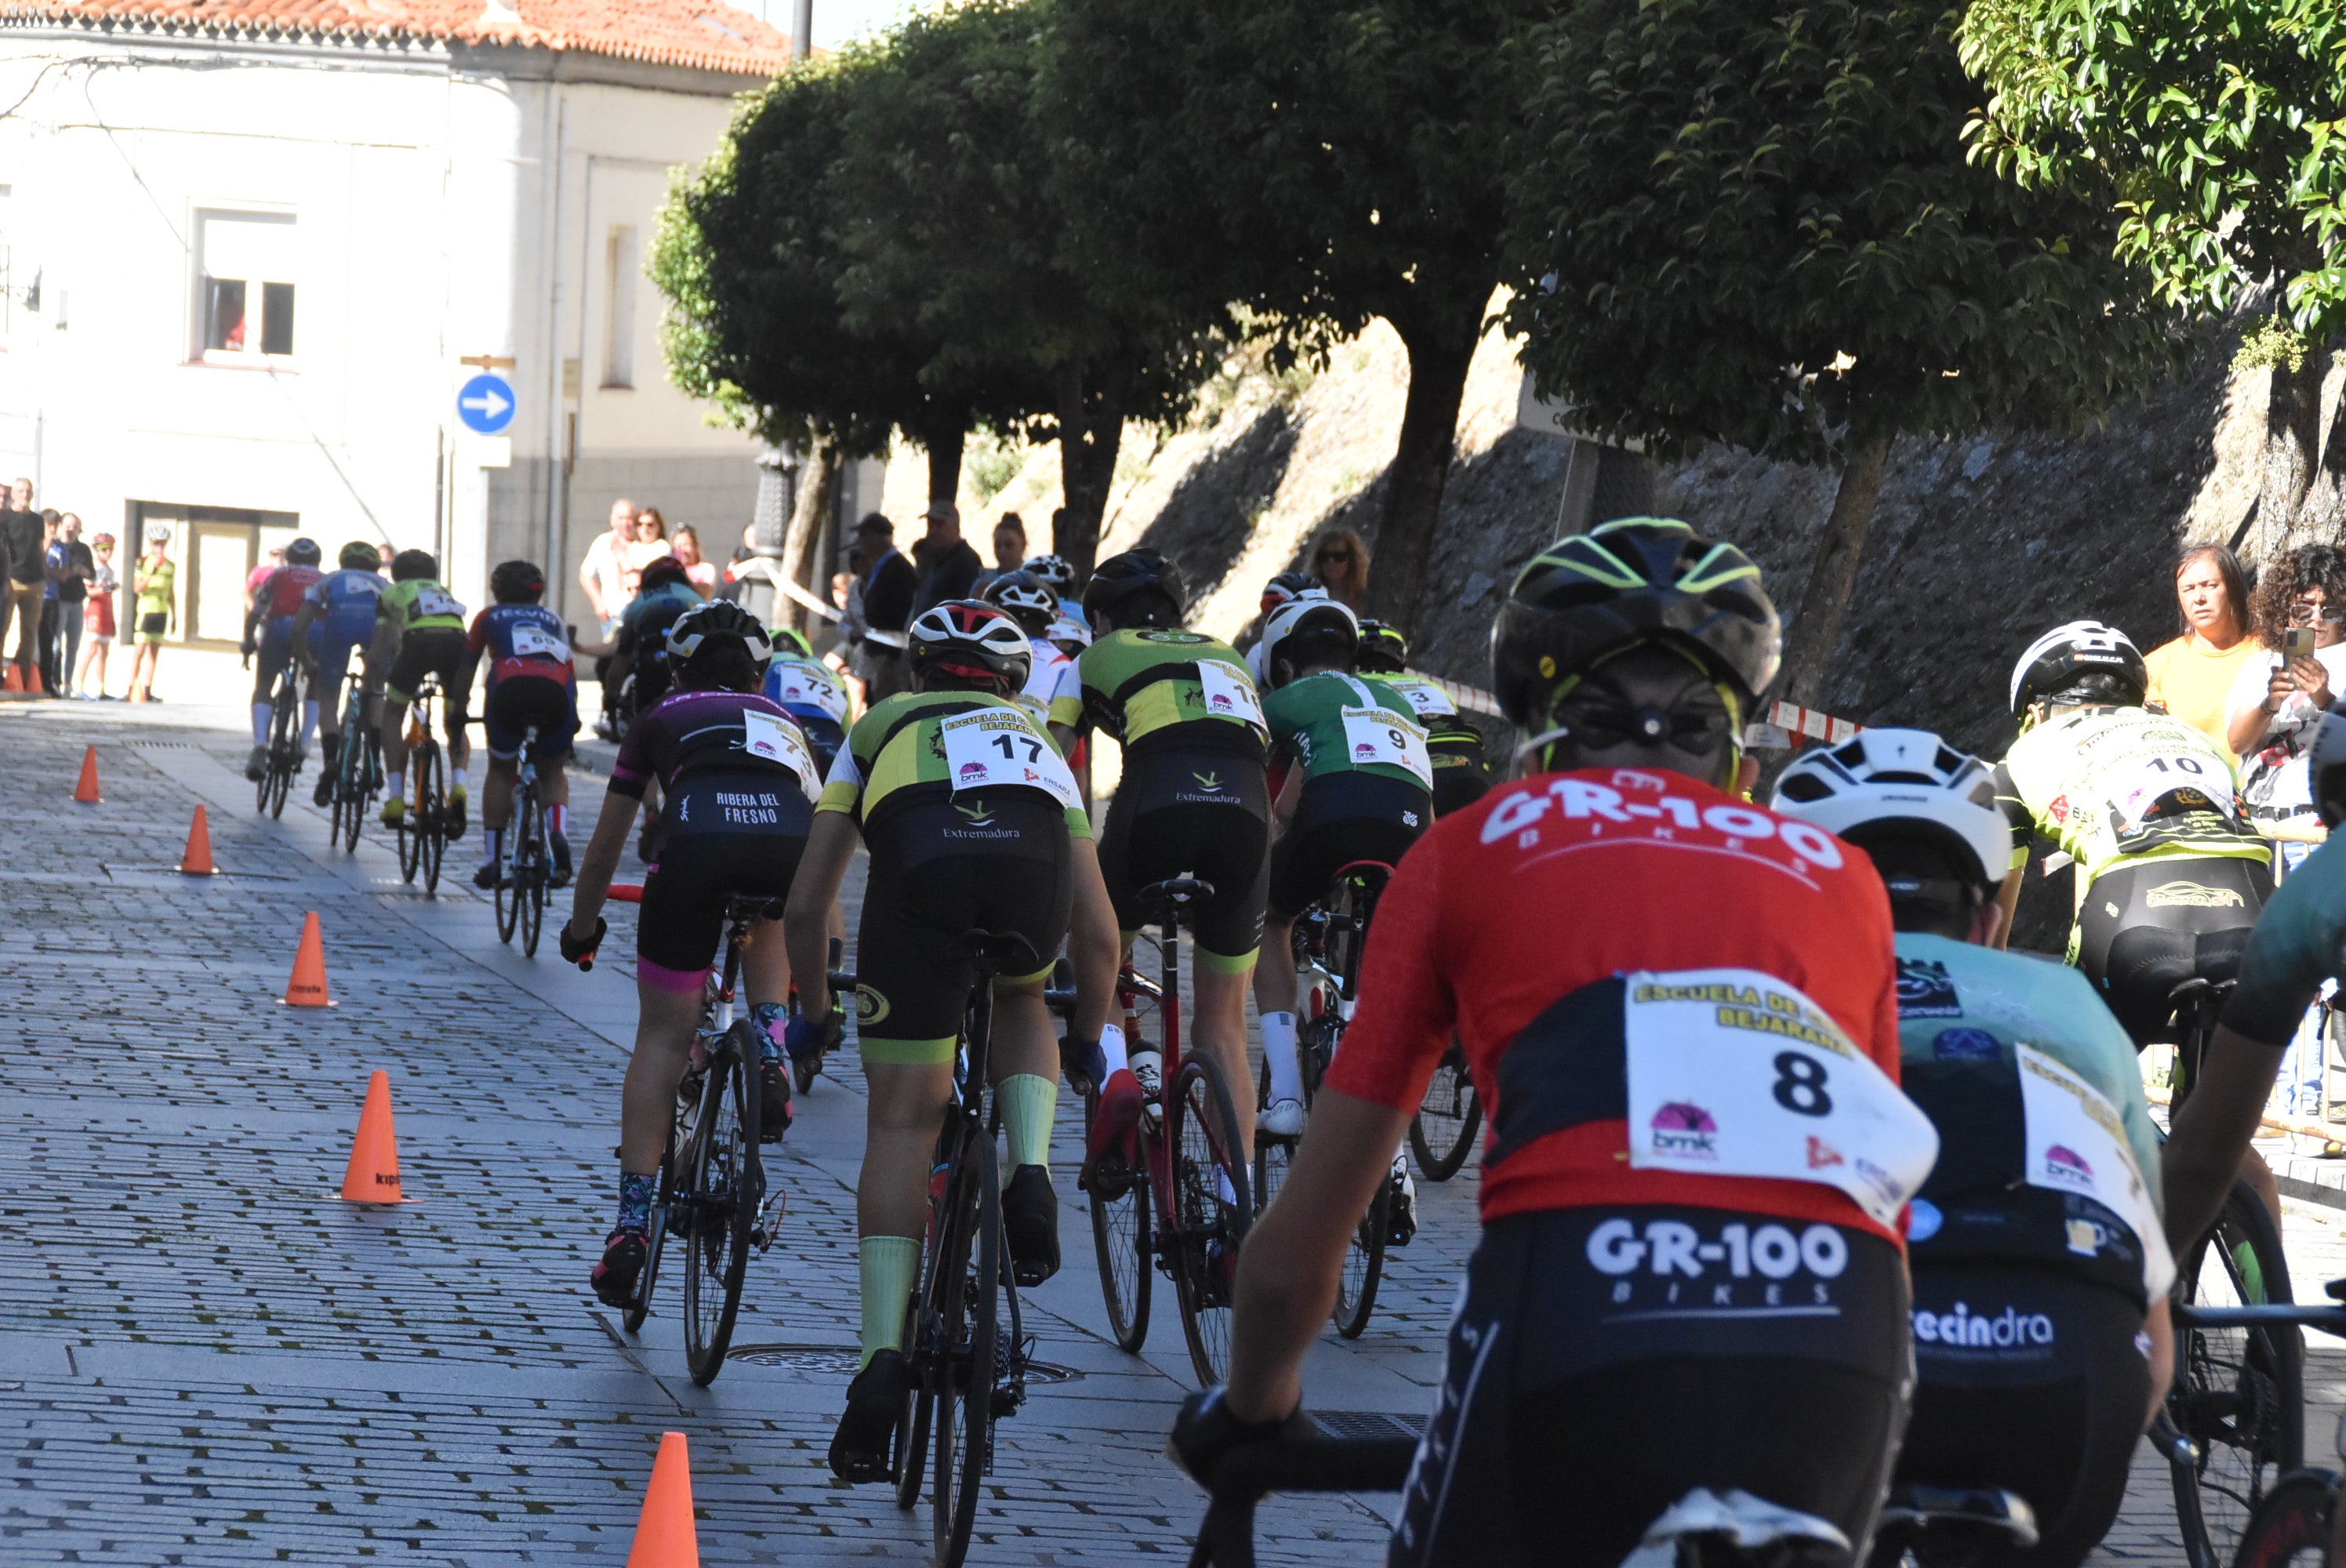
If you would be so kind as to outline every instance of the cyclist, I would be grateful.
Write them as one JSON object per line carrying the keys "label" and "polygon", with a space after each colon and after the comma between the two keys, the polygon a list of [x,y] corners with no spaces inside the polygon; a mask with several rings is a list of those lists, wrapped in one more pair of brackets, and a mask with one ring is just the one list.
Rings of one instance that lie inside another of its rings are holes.
{"label": "cyclist", "polygon": [[[285,564],[270,574],[255,591],[246,619],[240,651],[249,658],[259,653],[251,705],[254,744],[244,773],[248,779],[258,781],[266,770],[273,688],[290,662],[295,662],[293,627],[305,596],[320,577],[321,546],[308,537],[297,537],[285,547]],[[319,713],[318,680],[312,667],[302,661],[304,700],[295,769],[305,760]]]}
{"label": "cyclist", "polygon": [[[1154,550],[1135,550],[1102,562],[1084,591],[1095,639],[1077,663],[1086,718],[1121,744],[1123,772],[1099,841],[1100,863],[1127,946],[1145,920],[1136,895],[1148,884],[1187,875],[1211,884],[1214,895],[1194,906],[1193,1038],[1199,1053],[1215,1063],[1233,1094],[1244,1147],[1251,1153],[1253,1096],[1239,1092],[1248,1078],[1244,1001],[1261,938],[1269,875],[1268,728],[1245,661],[1224,642],[1180,627],[1188,596],[1179,568]],[[1080,1068],[1101,1086],[1089,1142],[1093,1156],[1121,1141],[1161,1088],[1162,1052],[1136,1041],[1124,1061],[1120,1036],[1109,1035],[1101,1058]]]}
{"label": "cyclist", "polygon": [[844,726],[851,714],[851,701],[829,667],[814,658],[803,635],[785,626],[773,635],[776,647],[765,677],[764,694],[797,722],[814,754],[820,776],[826,778],[845,737]]}
{"label": "cyclist", "polygon": [[1023,569],[1000,575],[986,584],[978,596],[1010,615],[1028,637],[1034,661],[1024,689],[1014,697],[1043,723],[1054,728],[1054,738],[1066,751],[1066,740],[1080,725],[1083,708],[1080,681],[1074,661],[1047,638],[1050,628],[1059,617],[1060,602],[1055,593],[1032,573]]}
{"label": "cyclist", "polygon": [[387,794],[380,817],[384,825],[396,828],[405,820],[405,712],[427,676],[437,675],[442,686],[450,772],[447,803],[450,838],[464,834],[469,745],[465,728],[469,690],[459,681],[468,661],[464,607],[437,580],[437,560],[428,552],[412,549],[396,553],[392,563],[392,585],[380,596],[373,653],[375,667],[386,671],[381,731]]}
{"label": "cyclist", "polygon": [[[1259,613],[1267,632],[1269,617],[1282,606],[1299,597],[1308,596],[1326,597],[1326,591],[1309,574],[1299,571],[1287,571],[1275,575],[1266,582],[1259,600]],[[1265,641],[1259,637],[1246,651],[1247,666],[1259,688],[1267,685],[1269,673],[1265,659]]]}
{"label": "cyclist", "polygon": [[670,678],[664,657],[665,635],[677,618],[704,602],[691,585],[684,565],[671,555],[647,562],[638,576],[637,596],[619,612],[613,642],[586,650],[613,660],[604,678],[605,709],[620,721],[649,710],[667,691]]}
{"label": "cyclist", "polygon": [[[2172,989],[2191,978],[2229,979],[2272,886],[2270,846],[2239,813],[2231,758],[2197,728],[2143,707],[2147,677],[2142,657],[2123,631],[2082,620],[2055,627],[2034,641],[2014,667],[2010,708],[2024,728],[1994,774],[1999,799],[2017,834],[2040,833],[2076,863],[2077,911],[2066,960],[2080,968],[2138,1045],[2172,1036]],[[1999,897],[2007,932],[2021,882],[2008,876]],[[2015,847],[2014,871],[2025,868],[2025,839]]]}
{"label": "cyclist", "polygon": [[1089,631],[1088,618],[1075,591],[1075,573],[1071,563],[1056,554],[1035,556],[1024,563],[1021,569],[1034,575],[1055,596],[1059,605],[1060,616],[1083,629],[1087,638]]}
{"label": "cyclist", "polygon": [[[388,585],[381,575],[380,553],[374,544],[352,540],[338,552],[338,569],[311,585],[293,620],[291,640],[297,657],[306,660],[311,688],[321,701],[322,756],[326,760],[313,795],[314,803],[322,807],[332,804],[342,743],[340,702],[335,688],[346,672],[352,649],[364,655],[372,644],[380,596]],[[379,673],[370,668],[363,678],[362,714],[368,722],[379,721]],[[317,627],[315,654],[311,653],[313,626]]]}
{"label": "cyclist", "polygon": [[1452,698],[1435,682],[1406,672],[1407,643],[1399,629],[1371,619],[1361,621],[1360,674],[1391,687],[1407,699],[1426,730],[1434,779],[1433,799],[1437,818],[1483,798],[1492,784],[1481,731],[1460,713]]}
{"label": "cyclist", "polygon": [[[1271,613],[1260,642],[1271,687],[1264,703],[1274,769],[1294,763],[1276,798],[1265,932],[1254,987],[1270,1081],[1269,1104],[1259,1125],[1263,1133],[1292,1138],[1303,1131],[1302,1081],[1298,1059],[1297,971],[1290,934],[1295,917],[1327,892],[1341,868],[1361,860],[1396,864],[1433,820],[1425,737],[1406,699],[1389,687],[1354,675],[1359,623],[1341,602],[1316,595],[1295,598]],[[1396,1215],[1396,1235],[1414,1228],[1407,1213]],[[1407,1193],[1405,1172],[1395,1186]]]}
{"label": "cyclist", "polygon": [[1910,1213],[1918,1387],[1896,1478],[1915,1484],[2014,1490],[2031,1504],[2041,1535],[2034,1549],[1994,1551],[1978,1562],[2075,1568],[2106,1532],[2123,1502],[2136,1439],[2158,1410],[2172,1367],[2173,1339],[2166,1292],[2176,1273],[2160,1219],[2158,1149],[2131,1039],[2077,971],[1984,946],[2002,924],[1995,899],[2014,843],[1984,764],[1921,730],[1874,728],[1835,748],[1810,749],[1782,775],[1772,805],[1861,849],[1883,878],[1896,930],[1903,1089],[1933,1118],[1941,1156]]}
{"label": "cyclist", "polygon": [[858,1042],[868,1081],[867,1138],[858,1189],[862,1361],[829,1453],[833,1473],[849,1481],[887,1479],[890,1438],[910,1387],[901,1336],[922,1253],[931,1164],[974,974],[954,944],[971,929],[1025,937],[1035,958],[1033,972],[997,977],[990,1054],[1011,1166],[1001,1210],[1014,1275],[1022,1285],[1040,1284],[1058,1268],[1057,1209],[1046,1163],[1056,1096],[1057,1043],[1042,989],[1063,938],[1071,938],[1079,986],[1077,1033],[1096,1038],[1106,1016],[1117,953],[1109,905],[1074,780],[1041,728],[1011,697],[1025,686],[1031,657],[1025,633],[1003,611],[980,602],[954,599],[920,613],[907,629],[910,690],[880,702],[856,723],[826,782],[785,921],[802,1005],[788,1033],[794,1049],[820,1037],[831,1009],[823,960],[830,911],[861,837],[871,855],[857,947]]}
{"label": "cyclist", "polygon": [[1900,1211],[1929,1169],[1935,1139],[1926,1117],[1900,1094],[1896,975],[1887,900],[1872,869],[1827,834],[1738,799],[1741,722],[1780,664],[1780,622],[1749,557],[1673,520],[1631,517],[1551,545],[1517,574],[1493,634],[1494,687],[1541,771],[1435,824],[1405,857],[1381,902],[1360,1005],[1279,1199],[1256,1221],[1239,1264],[1229,1384],[1186,1403],[1172,1444],[1191,1475],[1207,1474],[1230,1445],[1278,1431],[1299,1413],[1300,1361],[1327,1322],[1349,1237],[1454,1033],[1494,1129],[1478,1196],[1484,1227],[1451,1334],[1444,1385],[1403,1499],[1389,1563],[1616,1567],[1663,1513],[1696,1511],[1822,1543],[1795,1560],[1862,1561],[1904,1419],[1912,1348]]}
{"label": "cyclist", "polygon": [[[589,1281],[606,1305],[625,1305],[648,1255],[647,1232],[678,1086],[688,1065],[728,901],[735,893],[784,897],[804,852],[816,779],[803,737],[786,714],[759,693],[771,647],[760,621],[729,601],[714,601],[676,620],[665,636],[678,689],[631,724],[611,771],[606,799],[577,871],[571,918],[558,939],[562,956],[572,962],[594,952],[608,929],[600,911],[648,785],[657,778],[665,789],[663,848],[645,877],[638,936],[638,1030],[623,1086],[618,1217]],[[778,1141],[789,1125],[790,1092],[779,1042],[790,978],[784,945],[762,920],[741,965],[760,1042],[761,1139]]]}
{"label": "cyclist", "polygon": [[496,887],[525,729],[534,726],[539,731],[531,754],[540,774],[553,871],[552,886],[566,886],[572,874],[571,849],[567,838],[568,780],[566,768],[579,725],[574,658],[566,625],[556,613],[543,606],[546,575],[534,563],[510,559],[491,573],[490,586],[495,603],[474,617],[466,643],[468,657],[456,687],[469,693],[476,671],[485,660],[489,670],[483,711],[489,761],[484,806],[484,853],[474,884],[485,890]]}

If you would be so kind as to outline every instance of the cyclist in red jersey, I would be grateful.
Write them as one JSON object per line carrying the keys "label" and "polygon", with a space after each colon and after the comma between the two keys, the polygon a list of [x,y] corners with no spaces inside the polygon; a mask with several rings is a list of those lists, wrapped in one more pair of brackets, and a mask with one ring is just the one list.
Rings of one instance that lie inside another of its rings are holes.
{"label": "cyclist in red jersey", "polygon": [[1348,1237],[1454,1033],[1492,1121],[1479,1200],[1484,1227],[1452,1333],[1443,1388],[1411,1477],[1389,1563],[1617,1565],[1645,1539],[1739,1523],[1801,1540],[1801,1562],[1862,1561],[1906,1418],[1912,1365],[1901,1214],[1936,1156],[1931,1124],[1901,1093],[1893,936],[1884,891],[1868,860],[1821,830],[1755,807],[1729,789],[1749,782],[1739,726],[1779,666],[1779,620],[1749,557],[1675,521],[1637,517],[1558,542],[1518,575],[1493,636],[1494,685],[1544,770],[1437,821],[1400,862],[1369,941],[1361,1001],[1280,1198],[1256,1223],[1238,1270],[1229,1382],[1185,1404],[1173,1447],[1195,1475],[1231,1446],[1298,1419],[1300,1360],[1328,1319]]}

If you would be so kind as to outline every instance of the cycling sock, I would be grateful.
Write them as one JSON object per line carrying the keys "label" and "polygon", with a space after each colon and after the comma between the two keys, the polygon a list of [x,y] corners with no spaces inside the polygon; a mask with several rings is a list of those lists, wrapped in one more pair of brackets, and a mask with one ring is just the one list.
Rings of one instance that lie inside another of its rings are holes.
{"label": "cycling sock", "polygon": [[451,782],[453,789],[462,791],[466,789],[468,782],[467,769],[464,767],[455,767],[451,769]]}
{"label": "cycling sock", "polygon": [[300,746],[306,750],[316,732],[320,716],[320,704],[313,699],[303,704],[303,718]]}
{"label": "cycling sock", "polygon": [[484,854],[481,864],[485,867],[497,865],[502,858],[504,830],[485,830],[484,834]]}
{"label": "cycling sock", "polygon": [[265,747],[268,743],[268,731],[271,712],[271,705],[267,702],[254,702],[251,706],[254,743],[255,747]]}
{"label": "cycling sock", "polygon": [[1098,1044],[1106,1063],[1106,1075],[1111,1076],[1117,1072],[1129,1069],[1126,1039],[1120,1025],[1113,1023],[1103,1024]]}
{"label": "cycling sock", "polygon": [[656,1174],[631,1174],[623,1172],[620,1180],[620,1194],[617,1229],[648,1232],[652,1206],[657,1193],[658,1178]]}
{"label": "cycling sock", "polygon": [[1302,1100],[1301,1074],[1298,1054],[1296,1015],[1292,1012],[1261,1013],[1260,1019],[1264,1057],[1269,1071],[1270,1101],[1275,1102],[1284,1099]]}
{"label": "cycling sock", "polygon": [[902,1349],[906,1307],[920,1264],[922,1245],[918,1238],[878,1235],[861,1238],[858,1254],[862,1308],[860,1370],[881,1349]]}
{"label": "cycling sock", "polygon": [[568,810],[566,804],[556,804],[546,807],[546,820],[550,835],[556,839],[566,839]]}
{"label": "cycling sock", "polygon": [[759,1037],[761,1062],[770,1063],[781,1061],[789,1013],[786,1006],[778,1003],[753,1003],[751,1010],[754,1025]]}
{"label": "cycling sock", "polygon": [[326,730],[321,737],[321,756],[334,766],[339,767],[342,741],[341,732],[335,730]]}
{"label": "cycling sock", "polygon": [[405,777],[403,769],[400,772],[390,775],[386,781],[386,801],[395,801],[403,799]]}
{"label": "cycling sock", "polygon": [[1011,1168],[1032,1165],[1047,1168],[1050,1142],[1058,1091],[1056,1078],[1020,1073],[1005,1078],[995,1091],[1004,1112]]}

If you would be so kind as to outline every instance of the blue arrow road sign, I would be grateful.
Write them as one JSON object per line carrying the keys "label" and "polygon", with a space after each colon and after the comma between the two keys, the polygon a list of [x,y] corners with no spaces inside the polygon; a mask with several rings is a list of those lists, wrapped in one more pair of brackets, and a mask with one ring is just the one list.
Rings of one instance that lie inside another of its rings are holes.
{"label": "blue arrow road sign", "polygon": [[491,373],[474,375],[461,387],[457,398],[458,415],[464,426],[481,434],[497,434],[511,423],[516,402],[511,384],[501,376]]}

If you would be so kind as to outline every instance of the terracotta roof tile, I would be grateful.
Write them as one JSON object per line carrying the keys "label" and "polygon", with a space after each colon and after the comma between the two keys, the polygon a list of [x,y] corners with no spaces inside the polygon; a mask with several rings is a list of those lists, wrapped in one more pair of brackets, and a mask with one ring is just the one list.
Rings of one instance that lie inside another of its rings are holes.
{"label": "terracotta roof tile", "polygon": [[281,31],[342,37],[400,37],[567,50],[719,71],[770,76],[786,67],[790,51],[788,36],[754,16],[714,0],[0,0],[0,18],[148,24],[222,31]]}

